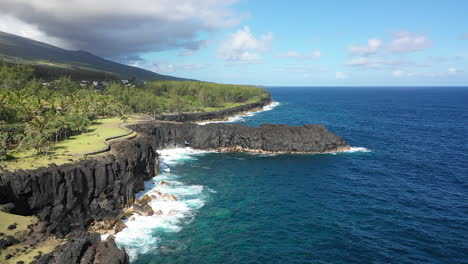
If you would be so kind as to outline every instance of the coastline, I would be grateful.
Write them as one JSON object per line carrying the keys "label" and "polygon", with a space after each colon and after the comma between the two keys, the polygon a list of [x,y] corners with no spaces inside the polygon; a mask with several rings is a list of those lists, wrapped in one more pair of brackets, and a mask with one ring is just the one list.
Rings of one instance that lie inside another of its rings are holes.
{"label": "coastline", "polygon": [[[315,145],[310,145],[308,151],[302,152],[311,154],[338,151],[344,151],[349,149],[345,141],[329,132],[322,126],[289,127],[284,125],[267,125],[255,128],[238,125],[210,124],[200,125],[184,122],[167,122],[156,121],[131,125],[131,129],[138,133],[136,137],[126,140],[110,142],[111,148],[109,152],[80,162],[27,171],[9,172],[5,171],[0,174],[0,203],[12,202],[17,206],[16,213],[28,215],[37,214],[46,227],[43,231],[43,237],[54,236],[67,237],[69,242],[50,253],[42,256],[37,263],[62,263],[57,261],[72,248],[77,246],[97,248],[107,245],[111,251],[124,252],[118,263],[127,263],[128,255],[124,249],[118,249],[113,235],[96,240],[93,232],[109,230],[114,234],[126,227],[121,218],[137,217],[124,212],[129,208],[133,208],[137,202],[147,207],[152,201],[170,200],[177,203],[178,198],[155,193],[153,197],[142,204],[140,195],[148,189],[148,184],[155,181],[155,176],[164,174],[168,168],[160,167],[158,152],[172,146],[184,146],[187,135],[191,135],[191,142],[199,144],[201,151],[219,150],[216,152],[240,151],[263,154],[295,153],[291,149],[302,149],[302,140],[310,140],[308,134],[317,136],[323,134],[322,140],[340,143],[335,147],[327,143],[320,147],[320,151],[312,151]],[[205,141],[207,136],[224,138],[226,130],[234,136],[223,144],[232,144],[231,147],[221,146],[213,148],[209,147],[212,141]],[[232,119],[260,112],[251,109],[258,109],[258,104],[250,104],[250,111],[245,112],[245,107],[228,110],[235,114]],[[273,108],[271,96],[261,102],[260,111],[267,111]],[[293,136],[290,147],[267,138],[285,138]],[[167,210],[151,210],[150,214],[158,216],[178,213]],[[263,136],[268,144],[264,146],[258,144],[257,133],[267,133]],[[240,145],[236,142],[237,136],[251,138]],[[222,121],[216,120],[211,123],[229,122],[228,118]],[[80,230],[77,236],[69,233],[74,230]],[[278,151],[274,148],[289,148],[285,151]],[[187,118],[185,113],[175,119]],[[200,118],[200,114],[188,118],[190,119]],[[223,111],[219,116],[226,115]],[[69,190],[72,196],[67,195]],[[196,144],[193,148],[198,149]]]}

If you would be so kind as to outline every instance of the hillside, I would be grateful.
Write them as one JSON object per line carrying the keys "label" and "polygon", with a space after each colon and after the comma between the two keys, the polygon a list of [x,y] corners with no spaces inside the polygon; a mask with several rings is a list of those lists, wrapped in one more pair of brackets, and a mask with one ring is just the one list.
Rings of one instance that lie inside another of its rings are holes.
{"label": "hillside", "polygon": [[42,77],[53,77],[66,74],[75,79],[80,79],[88,76],[94,79],[129,79],[134,77],[140,80],[186,80],[181,78],[158,74],[147,70],[118,63],[102,58],[85,51],[73,51],[64,49],[41,42],[0,31],[0,62],[32,65]]}

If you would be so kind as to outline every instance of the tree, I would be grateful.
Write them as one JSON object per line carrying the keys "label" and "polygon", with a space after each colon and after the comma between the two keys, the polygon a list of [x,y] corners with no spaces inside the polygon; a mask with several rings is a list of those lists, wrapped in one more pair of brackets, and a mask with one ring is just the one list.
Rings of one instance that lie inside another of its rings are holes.
{"label": "tree", "polygon": [[6,159],[7,157],[7,141],[8,135],[6,133],[0,132],[0,161],[2,161]]}

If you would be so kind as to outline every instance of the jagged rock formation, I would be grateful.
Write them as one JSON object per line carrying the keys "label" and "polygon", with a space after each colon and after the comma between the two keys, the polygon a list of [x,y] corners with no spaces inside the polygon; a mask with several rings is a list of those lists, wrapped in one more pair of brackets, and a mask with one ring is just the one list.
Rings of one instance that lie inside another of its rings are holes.
{"label": "jagged rock formation", "polygon": [[52,166],[30,171],[17,171],[13,173],[6,171],[0,173],[0,204],[11,202],[16,205],[12,213],[24,215],[36,214],[43,221],[48,223],[46,234],[52,233],[62,236],[68,234],[72,229],[85,228],[94,220],[116,217],[124,206],[133,202],[135,193],[144,189],[144,182],[154,177],[157,166],[157,155],[149,143],[142,138],[137,140],[123,141],[115,145],[113,152],[117,155],[109,155],[93,160],[86,160],[73,164],[68,164],[60,166]]}
{"label": "jagged rock formation", "polygon": [[308,125],[293,127],[294,126],[265,124],[258,127],[252,127],[236,124],[231,125],[215,123],[202,126],[191,123],[158,122],[153,124],[141,124],[130,126],[136,131],[143,134],[149,135],[153,145],[156,149],[160,149],[170,147],[181,147],[188,143],[192,148],[209,150],[232,151],[245,151],[262,152],[285,153],[320,153],[340,151],[349,149],[349,145],[340,137],[330,132],[323,125]]}
{"label": "jagged rock formation", "polygon": [[217,120],[224,119],[231,116],[244,112],[250,111],[253,109],[259,109],[264,107],[272,102],[271,94],[268,94],[268,96],[256,102],[242,105],[218,111],[212,112],[188,113],[172,114],[162,115],[156,118],[157,120],[164,121],[187,122],[194,122],[206,120]]}
{"label": "jagged rock formation", "polygon": [[[0,172],[0,204],[13,203],[12,213],[27,215],[35,214],[46,223],[45,234],[63,236],[73,231],[80,235],[68,236],[68,242],[53,252],[37,259],[35,263],[128,263],[128,257],[123,249],[119,249],[112,239],[101,242],[98,234],[90,234],[85,231],[91,222],[118,218],[122,213],[123,209],[134,202],[136,192],[144,189],[144,181],[149,180],[157,174],[158,162],[156,150],[168,147],[181,147],[188,143],[192,148],[225,151],[316,153],[338,151],[349,149],[348,145],[342,138],[331,133],[322,125],[306,125],[298,127],[266,124],[259,127],[249,127],[241,125],[211,124],[203,126],[191,123],[163,122],[155,121],[129,126],[139,134],[137,138],[111,143],[111,152],[105,155],[76,163],[37,169],[32,171]],[[186,120],[186,116],[179,119]]]}
{"label": "jagged rock formation", "polygon": [[32,262],[34,264],[114,264],[130,264],[129,258],[124,249],[119,249],[115,243],[114,239],[110,237],[105,241],[101,241],[99,234],[78,233],[76,236],[72,235],[69,239],[68,243],[58,248],[52,252],[44,255]]}

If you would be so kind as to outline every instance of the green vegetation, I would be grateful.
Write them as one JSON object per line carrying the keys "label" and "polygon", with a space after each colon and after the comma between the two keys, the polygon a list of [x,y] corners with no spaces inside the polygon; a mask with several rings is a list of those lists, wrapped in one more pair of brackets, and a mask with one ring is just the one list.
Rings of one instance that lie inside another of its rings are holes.
{"label": "green vegetation", "polygon": [[129,79],[133,77],[142,80],[183,80],[185,79],[160,74],[139,68],[117,63],[94,55],[85,51],[73,51],[67,50],[44,43],[0,31],[0,62],[6,62],[18,64],[26,64],[35,68],[39,76],[44,79],[50,76],[57,77],[65,74],[76,80],[80,80],[93,78],[93,80],[124,79]]}
{"label": "green vegetation", "polygon": [[[19,239],[25,236],[28,232],[28,226],[37,222],[38,218],[34,216],[26,216],[16,215],[0,211],[0,217],[1,221],[0,226],[0,233],[2,233],[6,236],[12,236]],[[16,224],[16,229],[8,229],[9,226],[15,224]]]}
{"label": "green vegetation", "polygon": [[113,95],[119,101],[132,108],[133,111],[139,113],[146,113],[156,115],[162,113],[196,112],[218,110],[243,104],[250,102],[254,102],[267,95],[266,91],[261,88],[252,86],[234,85],[192,81],[153,81],[146,84],[142,87],[121,87],[118,83],[111,84],[104,94]]}
{"label": "green vegetation", "polygon": [[[111,137],[127,134],[129,131],[119,126],[123,121],[119,118],[106,118],[96,120],[93,124],[88,127],[88,132],[71,136],[64,140],[60,141],[53,145],[47,155],[39,155],[32,149],[20,151],[20,150],[10,152],[9,159],[1,163],[4,169],[12,171],[19,169],[34,169],[47,166],[53,163],[59,165],[82,159],[85,153],[87,153],[100,150],[106,147],[104,139]],[[133,122],[135,121],[132,116],[127,122]],[[135,136],[132,134],[127,137]]]}
{"label": "green vegetation", "polygon": [[[0,258],[3,263],[17,263],[18,261],[22,261],[25,263],[31,263],[36,255],[51,253],[55,248],[63,243],[63,241],[53,237],[48,237],[47,239],[36,244],[32,247],[27,241],[10,246],[0,252]],[[38,218],[34,216],[24,216],[7,213],[0,211],[0,233],[4,234],[0,235],[0,239],[4,239],[8,236],[12,236],[20,241],[25,240],[30,231],[29,226],[38,222]],[[7,229],[11,225],[15,225],[16,229]],[[5,260],[5,256],[12,255],[11,259]]]}
{"label": "green vegetation", "polygon": [[51,252],[59,246],[65,242],[54,237],[48,237],[47,239],[36,244],[32,247],[26,243],[20,243],[9,247],[4,250],[0,256],[0,258],[5,259],[5,255],[11,254],[13,258],[7,259],[9,260],[3,260],[5,264],[12,264],[21,263],[20,260],[24,263],[30,263],[34,260],[36,256],[47,254]]}
{"label": "green vegetation", "polygon": [[164,113],[207,111],[212,111],[256,101],[268,94],[261,88],[250,86],[230,85],[190,81],[153,81],[140,86],[135,84],[123,85],[119,82],[113,82],[101,91],[89,86],[81,86],[67,77],[62,77],[56,81],[46,84],[34,77],[34,69],[23,65],[9,66],[4,64],[0,69],[0,166],[6,169],[30,169],[54,163],[58,165],[82,158],[84,153],[104,148],[104,138],[124,134],[128,132],[118,126],[122,121],[126,121],[130,115],[143,114],[155,116]]}

